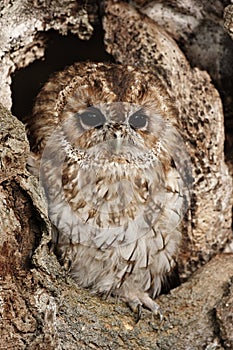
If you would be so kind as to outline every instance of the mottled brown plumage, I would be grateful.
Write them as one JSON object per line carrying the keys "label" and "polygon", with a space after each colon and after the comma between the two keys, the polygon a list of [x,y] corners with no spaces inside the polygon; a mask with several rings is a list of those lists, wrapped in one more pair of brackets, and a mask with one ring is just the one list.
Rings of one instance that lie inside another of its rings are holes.
{"label": "mottled brown plumage", "polygon": [[101,294],[112,294],[126,301],[134,308],[142,305],[157,313],[158,306],[153,299],[160,291],[162,281],[174,268],[181,237],[179,225],[188,202],[189,178],[189,164],[187,155],[176,125],[176,111],[159,80],[145,71],[140,71],[135,68],[110,64],[78,63],[55,75],[44,87],[37,98],[32,117],[28,122],[28,127],[32,150],[32,155],[30,163],[32,170],[40,167],[39,175],[48,200],[50,218],[56,229],[53,239],[59,254],[64,262],[68,263],[70,273],[79,285]]}

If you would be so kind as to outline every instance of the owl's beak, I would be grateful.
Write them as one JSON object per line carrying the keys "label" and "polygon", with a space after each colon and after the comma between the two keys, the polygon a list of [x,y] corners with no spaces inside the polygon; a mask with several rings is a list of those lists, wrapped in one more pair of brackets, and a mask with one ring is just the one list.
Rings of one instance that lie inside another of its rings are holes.
{"label": "owl's beak", "polygon": [[122,147],[123,138],[122,137],[122,132],[119,130],[118,130],[114,132],[114,138],[110,143],[112,151],[116,154],[118,154],[120,151]]}
{"label": "owl's beak", "polygon": [[115,142],[116,140],[115,149],[116,153],[119,153],[122,143],[123,140],[121,130],[120,132],[119,130],[115,132],[116,138],[116,139]]}

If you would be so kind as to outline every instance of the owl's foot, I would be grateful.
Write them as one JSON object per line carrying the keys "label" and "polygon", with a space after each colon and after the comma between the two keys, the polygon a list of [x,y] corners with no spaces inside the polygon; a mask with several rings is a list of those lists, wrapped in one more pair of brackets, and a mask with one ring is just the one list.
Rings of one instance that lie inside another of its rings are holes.
{"label": "owl's foot", "polygon": [[159,315],[160,321],[164,320],[163,319],[163,316],[162,311],[157,303],[150,298],[147,294],[144,294],[143,297],[134,299],[135,300],[128,301],[127,303],[131,309],[136,315],[136,324],[141,319],[142,311],[142,307],[144,307],[148,309],[152,312],[152,315]]}
{"label": "owl's foot", "polygon": [[159,315],[160,321],[164,320],[163,319],[163,315],[159,305],[146,293],[144,292],[136,292],[134,293],[127,293],[127,295],[120,295],[120,298],[124,300],[129,306],[133,312],[137,315],[136,318],[136,323],[141,319],[142,309],[142,307],[149,309],[152,313],[152,315]]}

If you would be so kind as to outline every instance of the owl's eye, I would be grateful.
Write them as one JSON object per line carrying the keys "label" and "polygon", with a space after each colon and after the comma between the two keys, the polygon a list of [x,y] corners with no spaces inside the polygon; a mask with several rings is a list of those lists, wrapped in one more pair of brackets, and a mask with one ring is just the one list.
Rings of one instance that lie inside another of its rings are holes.
{"label": "owl's eye", "polygon": [[146,126],[147,124],[147,116],[141,111],[137,111],[137,112],[130,116],[129,121],[130,126],[135,129],[140,129]]}
{"label": "owl's eye", "polygon": [[89,127],[87,128],[94,127],[92,128],[97,127],[103,126],[106,120],[104,116],[99,109],[95,108],[90,108],[78,116],[80,117],[80,120],[81,122],[84,127]]}

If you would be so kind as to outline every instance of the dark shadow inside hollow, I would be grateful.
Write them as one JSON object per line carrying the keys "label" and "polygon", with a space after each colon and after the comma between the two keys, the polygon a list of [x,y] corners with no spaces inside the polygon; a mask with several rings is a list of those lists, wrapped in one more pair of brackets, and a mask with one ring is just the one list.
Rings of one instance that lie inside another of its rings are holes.
{"label": "dark shadow inside hollow", "polygon": [[103,33],[100,27],[95,27],[94,32],[90,40],[86,41],[79,39],[77,35],[70,34],[63,36],[54,30],[39,34],[44,38],[46,49],[44,59],[37,60],[26,67],[18,70],[12,76],[12,83],[11,87],[12,91],[12,113],[21,120],[31,112],[36,96],[44,84],[52,73],[63,69],[67,66],[79,61],[109,62],[113,61],[112,57],[106,53],[103,41]]}

